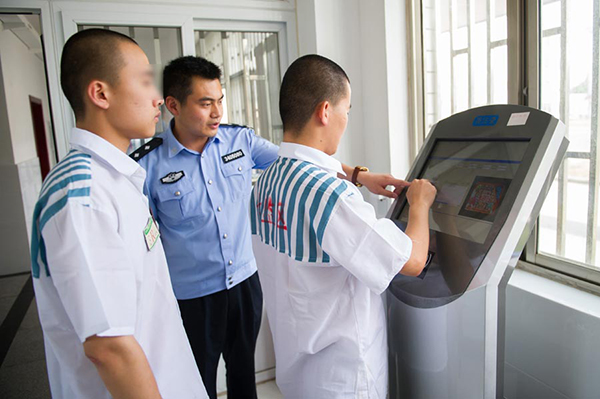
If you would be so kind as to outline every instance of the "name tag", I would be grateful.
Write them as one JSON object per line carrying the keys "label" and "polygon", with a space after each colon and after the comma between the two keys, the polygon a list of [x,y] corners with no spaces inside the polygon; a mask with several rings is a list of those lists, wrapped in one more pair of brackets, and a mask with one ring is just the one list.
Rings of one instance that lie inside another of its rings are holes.
{"label": "name tag", "polygon": [[223,156],[222,157],[223,162],[226,163],[230,162],[245,156],[242,150],[240,150],[242,149],[238,150],[229,154],[227,154]]}
{"label": "name tag", "polygon": [[148,220],[146,227],[144,229],[144,236],[147,247],[149,251],[154,247],[160,236],[159,229],[151,215]]}

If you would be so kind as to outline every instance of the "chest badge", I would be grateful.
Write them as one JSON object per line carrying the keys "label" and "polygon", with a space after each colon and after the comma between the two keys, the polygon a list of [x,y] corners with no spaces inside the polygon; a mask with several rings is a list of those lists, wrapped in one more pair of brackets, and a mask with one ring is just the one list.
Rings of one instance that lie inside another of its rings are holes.
{"label": "chest badge", "polygon": [[225,155],[221,157],[224,163],[227,163],[243,157],[245,156],[245,155],[241,149]]}
{"label": "chest badge", "polygon": [[170,184],[174,183],[178,181],[183,177],[185,176],[185,175],[184,171],[180,171],[176,172],[171,172],[164,176],[164,177],[160,178],[160,181],[164,184]]}

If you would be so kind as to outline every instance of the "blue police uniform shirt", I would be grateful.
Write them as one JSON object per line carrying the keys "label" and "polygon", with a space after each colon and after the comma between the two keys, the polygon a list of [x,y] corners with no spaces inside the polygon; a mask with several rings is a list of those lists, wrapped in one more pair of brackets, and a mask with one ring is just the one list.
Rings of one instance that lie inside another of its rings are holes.
{"label": "blue police uniform shirt", "polygon": [[229,125],[221,125],[216,136],[209,139],[202,153],[185,148],[171,132],[173,120],[165,132],[157,136],[163,139],[162,145],[140,158],[139,163],[147,172],[145,188],[153,214],[158,222],[176,299],[190,299],[200,297],[231,288],[254,274],[257,270],[252,248],[249,220],[249,198],[252,188],[251,176],[253,168],[265,169],[277,159],[278,147],[255,134],[251,128]]}

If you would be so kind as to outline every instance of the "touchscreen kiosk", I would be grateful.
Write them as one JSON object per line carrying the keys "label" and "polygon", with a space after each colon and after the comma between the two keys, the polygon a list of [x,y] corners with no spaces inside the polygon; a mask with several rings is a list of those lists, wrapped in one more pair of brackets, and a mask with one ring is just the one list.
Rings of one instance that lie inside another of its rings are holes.
{"label": "touchscreen kiosk", "polygon": [[[386,293],[388,328],[390,379],[390,398],[502,398],[502,384],[504,325],[504,296],[506,285],[539,212],[542,203],[569,143],[564,136],[564,125],[552,116],[541,111],[519,106],[503,105],[483,107],[466,111],[439,122],[432,129],[409,174],[408,181],[417,178],[430,180],[438,190],[429,215],[430,233],[429,255],[425,270],[417,277],[398,275],[391,283]],[[394,203],[388,215],[402,231],[407,227],[409,204],[402,194]]]}

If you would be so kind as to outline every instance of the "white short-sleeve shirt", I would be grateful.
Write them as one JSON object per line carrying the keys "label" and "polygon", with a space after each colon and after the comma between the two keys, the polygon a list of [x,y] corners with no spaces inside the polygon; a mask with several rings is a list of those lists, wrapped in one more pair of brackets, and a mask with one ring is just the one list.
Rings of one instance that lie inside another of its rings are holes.
{"label": "white short-sleeve shirt", "polygon": [[133,335],[145,353],[155,377],[162,397],[166,399],[208,398],[183,327],[178,306],[172,290],[163,248],[159,239],[149,251],[144,232],[151,218],[147,200],[143,193],[145,171],[124,153],[97,135],[81,129],[74,129],[71,136],[72,151],[53,168],[45,180],[35,209],[32,242],[32,269],[36,299],[44,336],[47,365],[52,396],[56,398],[111,398],[94,365],[84,354],[82,342],[91,336],[114,336]]}
{"label": "white short-sleeve shirt", "polygon": [[365,201],[357,187],[337,177],[338,173],[343,174],[340,162],[316,149],[296,144],[281,143],[278,159],[261,177],[255,187],[251,199],[251,222],[254,250],[275,347],[277,384],[287,399],[375,398],[386,399],[388,386],[387,343],[385,317],[381,294],[410,257],[412,246],[411,240],[388,219],[377,219],[373,207]]}

